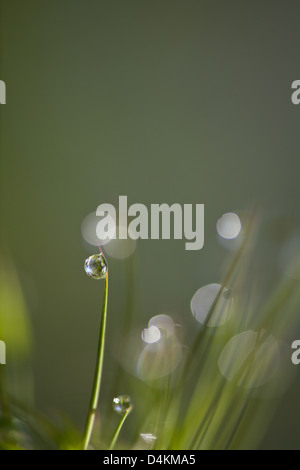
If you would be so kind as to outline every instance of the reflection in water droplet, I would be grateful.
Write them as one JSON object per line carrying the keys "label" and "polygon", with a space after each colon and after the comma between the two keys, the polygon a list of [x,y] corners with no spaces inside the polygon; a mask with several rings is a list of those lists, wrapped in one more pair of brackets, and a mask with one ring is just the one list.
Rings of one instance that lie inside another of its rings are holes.
{"label": "reflection in water droplet", "polygon": [[148,444],[152,444],[157,438],[157,437],[150,433],[140,433],[140,437]]}
{"label": "reflection in water droplet", "polygon": [[149,327],[154,326],[160,330],[163,338],[167,338],[173,335],[175,331],[175,325],[173,319],[168,315],[164,314],[160,314],[155,316],[150,319],[149,323]]}
{"label": "reflection in water droplet", "polygon": [[93,278],[94,279],[102,279],[106,277],[108,267],[107,262],[103,254],[99,253],[91,256],[85,260],[84,267],[85,271],[89,277]]}
{"label": "reflection in water droplet", "polygon": [[276,373],[280,359],[280,352],[277,343],[272,335],[266,336],[262,330],[258,333],[250,330],[241,333],[231,338],[224,348],[220,356],[218,363],[220,371],[228,381],[233,382],[240,386],[247,388],[253,388],[261,386],[268,382]]}
{"label": "reflection in water droplet", "polygon": [[128,412],[133,408],[133,404],[131,398],[127,395],[121,395],[113,399],[113,409],[119,414],[123,415]]}
{"label": "reflection in water droplet", "polygon": [[[109,242],[105,247],[105,252],[110,256],[113,258],[120,259],[124,259],[132,255],[136,248],[137,241],[130,238],[130,231],[128,231],[128,238],[126,239],[118,239],[118,238],[110,240],[110,244]],[[117,229],[120,230],[120,228]]]}
{"label": "reflection in water droplet", "polygon": [[[205,324],[207,317],[222,286],[219,284],[209,284],[197,290],[191,301],[191,311],[196,320],[201,324]],[[210,327],[215,327],[224,324],[229,318],[232,308],[232,298],[230,294],[230,290],[224,287],[223,290],[214,309],[207,324]]]}
{"label": "reflection in water droplet", "polygon": [[145,328],[142,332],[142,340],[145,342],[150,344],[159,341],[161,337],[161,333],[159,329],[155,326],[150,326],[149,328]]}
{"label": "reflection in water droplet", "polygon": [[155,380],[170,374],[170,373],[174,371],[179,364],[182,358],[182,346],[174,336],[166,339],[162,339],[158,342],[146,345],[139,357],[137,365],[137,375],[143,380]]}
{"label": "reflection in water droplet", "polygon": [[232,239],[236,238],[239,234],[241,230],[241,222],[237,214],[233,213],[226,213],[222,215],[222,216],[217,222],[216,226],[218,234],[222,237],[226,239]]}

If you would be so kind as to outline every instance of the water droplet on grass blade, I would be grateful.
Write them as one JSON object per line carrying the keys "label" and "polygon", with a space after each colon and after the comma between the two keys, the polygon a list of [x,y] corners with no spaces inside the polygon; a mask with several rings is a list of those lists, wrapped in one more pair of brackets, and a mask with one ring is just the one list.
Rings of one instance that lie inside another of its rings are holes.
{"label": "water droplet on grass blade", "polygon": [[[228,319],[231,311],[232,301],[231,290],[224,288],[219,284],[209,284],[197,290],[191,301],[191,311],[196,320],[202,325],[206,323],[208,315],[210,316],[206,326],[215,327],[224,324]],[[223,289],[215,306],[214,304],[221,289]],[[213,312],[211,313],[212,308]]]}
{"label": "water droplet on grass blade", "polygon": [[94,279],[104,279],[106,276],[108,268],[107,262],[103,254],[99,253],[91,256],[85,260],[84,267],[85,271],[89,277],[93,278]]}
{"label": "water droplet on grass blade", "polygon": [[237,214],[233,213],[226,213],[222,215],[222,216],[217,222],[216,226],[218,234],[223,238],[226,239],[232,239],[236,238],[239,234],[241,230],[241,223],[240,219]]}
{"label": "water droplet on grass blade", "polygon": [[152,444],[157,438],[157,437],[150,433],[140,433],[140,437],[148,444]]}
{"label": "water droplet on grass blade", "polygon": [[154,327],[158,328],[161,332],[161,336],[164,338],[167,338],[173,335],[175,331],[175,325],[173,319],[168,315],[164,314],[160,314],[151,318],[149,322],[149,327]]}
{"label": "water droplet on grass blade", "polygon": [[131,398],[127,395],[121,395],[113,399],[113,409],[119,414],[123,415],[128,412],[133,408],[133,404]]}
{"label": "water droplet on grass blade", "polygon": [[161,337],[161,333],[159,329],[155,326],[151,326],[148,328],[143,329],[141,336],[143,341],[150,344],[159,341]]}

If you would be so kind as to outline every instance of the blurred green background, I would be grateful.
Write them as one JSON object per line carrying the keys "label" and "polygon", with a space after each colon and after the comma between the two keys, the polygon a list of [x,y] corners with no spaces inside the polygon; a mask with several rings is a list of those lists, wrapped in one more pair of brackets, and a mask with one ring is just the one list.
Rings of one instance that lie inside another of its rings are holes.
{"label": "blurred green background", "polygon": [[[186,341],[195,326],[189,307],[190,298],[201,285],[220,281],[220,271],[228,251],[218,242],[215,226],[217,220],[224,212],[244,210],[256,202],[266,218],[260,238],[261,262],[259,282],[267,293],[280,274],[276,242],[268,234],[268,222],[281,217],[299,224],[299,109],[291,103],[291,82],[299,77],[298,48],[300,33],[298,22],[300,6],[296,1],[188,1],[1,0],[0,77],[7,85],[7,104],[1,107],[0,138],[1,160],[1,235],[3,253],[12,257],[18,272],[30,315],[34,341],[33,363],[36,402],[39,409],[49,414],[58,409],[70,415],[79,426],[83,425],[88,403],[93,373],[103,286],[88,279],[83,269],[84,259],[96,250],[82,240],[81,230],[82,219],[104,201],[117,205],[119,195],[128,195],[128,203],[205,203],[205,246],[200,252],[184,251],[184,241],[139,241],[133,258],[118,260],[109,257],[110,280],[108,336],[105,367],[104,398],[109,404],[113,394],[135,393],[126,389],[126,378],[113,393],[110,385],[118,366],[118,345],[121,341],[125,306],[131,301],[134,332],[146,326],[152,315],[170,313],[184,326]],[[298,404],[299,375],[285,396],[262,446],[271,448],[299,447],[300,415]],[[130,272],[135,278],[135,288],[128,300]]]}

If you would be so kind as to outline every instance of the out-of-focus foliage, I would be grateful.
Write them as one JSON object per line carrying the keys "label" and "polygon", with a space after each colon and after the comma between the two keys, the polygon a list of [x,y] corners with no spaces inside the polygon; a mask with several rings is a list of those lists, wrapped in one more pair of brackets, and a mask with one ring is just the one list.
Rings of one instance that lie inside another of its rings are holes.
{"label": "out-of-focus foliage", "polygon": [[[135,436],[126,438],[115,414],[98,415],[90,448],[104,449],[109,447],[112,436],[110,423],[117,425],[112,442],[119,448],[150,449],[203,449],[254,448],[258,446],[278,403],[278,399],[291,382],[290,357],[285,348],[284,341],[296,325],[300,299],[297,278],[285,274],[291,272],[288,268],[276,289],[262,301],[258,294],[259,275],[254,271],[256,220],[249,216],[240,244],[229,258],[221,283],[202,286],[192,298],[191,310],[195,323],[195,338],[185,338],[183,325],[178,325],[169,315],[155,315],[142,332],[139,340],[131,341],[130,321],[126,323],[122,355],[118,358],[121,374],[113,380],[118,381],[123,374],[129,375],[138,402],[130,405],[130,419],[134,424]],[[1,264],[0,333],[5,340],[9,351],[9,363],[0,367],[0,445],[2,449],[75,449],[80,447],[80,431],[65,417],[45,418],[36,411],[32,403],[32,376],[29,364],[32,352],[30,327],[19,282],[12,265],[2,258]],[[125,356],[130,356],[131,369]]]}

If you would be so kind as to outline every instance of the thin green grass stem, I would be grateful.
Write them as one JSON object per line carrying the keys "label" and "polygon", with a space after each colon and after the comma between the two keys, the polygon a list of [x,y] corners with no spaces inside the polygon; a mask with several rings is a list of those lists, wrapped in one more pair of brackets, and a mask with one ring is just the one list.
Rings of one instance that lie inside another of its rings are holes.
{"label": "thin green grass stem", "polygon": [[99,398],[101,386],[103,368],[104,354],[107,311],[108,285],[108,272],[105,278],[104,296],[103,300],[101,322],[98,345],[98,351],[93,385],[89,409],[87,417],[84,431],[83,435],[82,446],[83,450],[87,449],[90,441],[95,419]]}
{"label": "thin green grass stem", "polygon": [[119,436],[120,432],[127,417],[131,411],[132,408],[129,408],[124,414],[121,419],[116,429],[112,438],[111,443],[109,447],[109,450],[113,450],[114,449]]}

